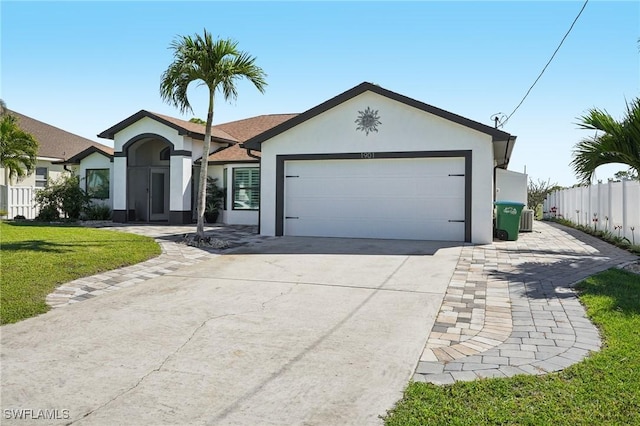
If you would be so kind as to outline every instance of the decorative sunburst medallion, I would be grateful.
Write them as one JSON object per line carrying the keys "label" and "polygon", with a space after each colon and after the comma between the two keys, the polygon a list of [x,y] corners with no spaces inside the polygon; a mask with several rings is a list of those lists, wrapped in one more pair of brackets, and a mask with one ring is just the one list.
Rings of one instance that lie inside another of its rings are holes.
{"label": "decorative sunburst medallion", "polygon": [[357,125],[356,130],[364,131],[366,136],[371,132],[378,132],[377,126],[382,124],[379,120],[378,110],[372,110],[369,106],[363,111],[358,111],[359,115],[355,122]]}

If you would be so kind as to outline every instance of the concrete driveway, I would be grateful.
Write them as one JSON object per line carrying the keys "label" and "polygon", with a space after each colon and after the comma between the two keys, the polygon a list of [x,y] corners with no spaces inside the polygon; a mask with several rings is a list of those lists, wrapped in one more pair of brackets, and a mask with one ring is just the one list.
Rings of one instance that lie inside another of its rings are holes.
{"label": "concrete driveway", "polygon": [[[149,281],[1,328],[2,424],[12,424],[17,410],[33,410],[22,415],[32,419],[42,414],[59,420],[33,420],[33,424],[126,424],[357,425],[382,423],[379,417],[394,405],[414,372],[462,248],[448,243],[284,237],[227,254]],[[16,420],[15,424],[30,424],[24,420]]]}

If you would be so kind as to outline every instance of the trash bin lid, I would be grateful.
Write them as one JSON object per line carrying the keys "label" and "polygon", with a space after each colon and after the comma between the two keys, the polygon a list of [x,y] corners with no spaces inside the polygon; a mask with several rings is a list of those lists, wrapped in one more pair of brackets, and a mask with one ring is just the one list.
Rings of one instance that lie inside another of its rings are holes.
{"label": "trash bin lid", "polygon": [[496,205],[513,206],[517,206],[524,207],[525,205],[524,203],[511,201],[497,201],[493,203]]}

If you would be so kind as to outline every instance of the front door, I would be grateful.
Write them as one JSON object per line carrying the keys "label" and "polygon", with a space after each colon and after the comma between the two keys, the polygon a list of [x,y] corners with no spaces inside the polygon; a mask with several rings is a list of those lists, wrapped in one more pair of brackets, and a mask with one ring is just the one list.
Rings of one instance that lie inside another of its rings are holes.
{"label": "front door", "polygon": [[149,218],[150,221],[164,221],[169,220],[169,169],[165,168],[150,168],[149,183],[149,209],[150,213]]}

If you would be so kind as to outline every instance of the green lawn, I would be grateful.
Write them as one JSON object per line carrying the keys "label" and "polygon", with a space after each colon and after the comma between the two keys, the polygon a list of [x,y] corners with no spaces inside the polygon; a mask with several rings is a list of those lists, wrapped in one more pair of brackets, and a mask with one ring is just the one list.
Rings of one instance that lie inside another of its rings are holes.
{"label": "green lawn", "polygon": [[12,323],[48,311],[44,298],[58,285],[82,277],[137,263],[160,254],[160,247],[153,239],[126,233],[78,227],[41,225],[29,223],[14,223],[0,222],[0,324]]}
{"label": "green lawn", "polygon": [[504,379],[488,379],[439,387],[431,384],[411,383],[406,390],[404,397],[385,419],[386,425],[610,425],[640,425],[640,276],[613,269],[590,278],[580,284],[581,299],[587,308],[589,317],[599,326],[606,346],[582,362],[559,373],[543,376],[520,376]]}

